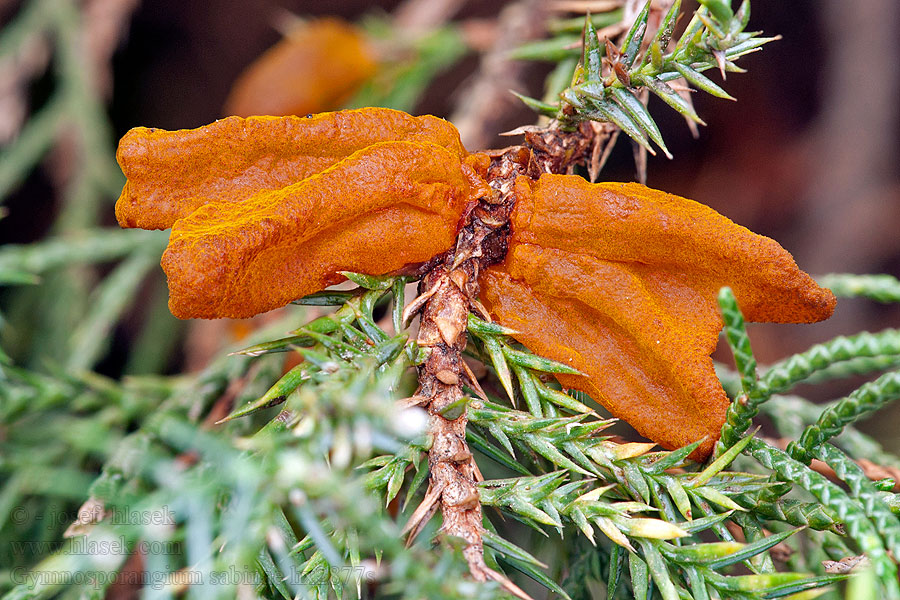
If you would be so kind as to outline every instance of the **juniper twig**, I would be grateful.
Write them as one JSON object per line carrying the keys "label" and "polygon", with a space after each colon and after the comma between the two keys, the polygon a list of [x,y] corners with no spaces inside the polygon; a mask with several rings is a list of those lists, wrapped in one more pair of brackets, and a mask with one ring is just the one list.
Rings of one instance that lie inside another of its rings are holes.
{"label": "juniper twig", "polygon": [[479,272],[484,267],[502,259],[505,254],[509,215],[513,204],[513,180],[527,168],[529,153],[526,149],[512,150],[494,159],[489,174],[492,192],[489,196],[481,198],[459,233],[455,249],[446,254],[420,281],[419,293],[428,297],[421,305],[421,322],[416,343],[427,352],[427,358],[419,367],[420,395],[428,399],[424,405],[430,416],[431,447],[429,451],[430,484],[424,499],[405,528],[415,534],[439,506],[443,517],[443,533],[465,539],[464,555],[474,578],[480,581],[495,580],[510,592],[522,598],[529,597],[502,574],[488,567],[484,560],[482,515],[477,486],[480,475],[466,441],[467,416],[462,386],[467,373],[461,360],[466,343],[467,316],[477,297]]}

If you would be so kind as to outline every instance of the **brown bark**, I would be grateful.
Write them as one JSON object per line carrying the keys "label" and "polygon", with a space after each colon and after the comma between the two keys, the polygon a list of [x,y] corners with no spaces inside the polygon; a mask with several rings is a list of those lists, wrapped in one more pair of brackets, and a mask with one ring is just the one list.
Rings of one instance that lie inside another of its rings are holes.
{"label": "brown bark", "polygon": [[[462,383],[472,377],[461,359],[466,343],[467,315],[476,302],[478,291],[477,277],[481,269],[502,259],[505,254],[509,215],[513,205],[512,183],[517,175],[527,171],[531,152],[518,146],[494,157],[489,174],[493,195],[481,199],[470,213],[458,237],[455,249],[449,252],[420,280],[419,293],[427,300],[413,304],[422,307],[417,343],[429,353],[419,370],[420,389],[417,394],[430,416],[431,446],[429,452],[430,485],[422,503],[412,516],[406,528],[413,538],[439,506],[443,517],[442,533],[463,539],[466,543],[463,552],[473,577],[479,581],[495,580],[517,597],[528,598],[526,594],[502,575],[485,565],[482,542],[482,514],[477,485],[481,476],[466,442],[467,419]],[[469,382],[474,388],[478,382]]]}

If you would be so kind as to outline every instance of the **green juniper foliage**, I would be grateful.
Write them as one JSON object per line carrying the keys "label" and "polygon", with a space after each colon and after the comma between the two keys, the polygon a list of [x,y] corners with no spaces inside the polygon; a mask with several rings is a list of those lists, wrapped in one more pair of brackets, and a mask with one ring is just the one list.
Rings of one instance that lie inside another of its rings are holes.
{"label": "green juniper foliage", "polygon": [[[440,537],[435,518],[411,535],[403,529],[428,487],[426,416],[410,399],[416,390],[413,368],[425,358],[402,323],[407,279],[347,274],[357,289],[316,293],[197,374],[159,376],[178,335],[160,300],[148,314],[120,381],[92,372],[104,354],[110,333],[137,295],[165,243],[165,233],[102,229],[94,210],[119,189],[103,134],[102,106],[81,82],[68,52],[79,14],[70,0],[31,0],[0,36],[0,57],[16,51],[31,32],[49,31],[59,54],[57,91],[0,158],[0,197],[20,183],[55,139],[63,110],[76,114],[80,142],[93,148],[65,190],[66,206],[46,241],[0,249],[0,275],[10,308],[0,365],[0,591],[4,599],[105,597],[114,585],[141,585],[145,597],[301,597],[493,598],[508,593],[496,585],[469,581],[459,541]],[[534,597],[676,600],[802,598],[812,589],[831,599],[900,598],[895,557],[900,555],[900,500],[891,481],[871,481],[857,459],[897,468],[900,460],[853,426],[900,395],[900,332],[892,330],[836,338],[766,367],[757,364],[735,297],[725,288],[718,296],[737,370],[718,365],[723,386],[733,399],[715,456],[704,466],[686,459],[696,446],[656,452],[650,444],[616,442],[588,397],[564,393],[551,377],[572,369],[530,353],[511,338],[512,330],[469,316],[467,358],[486,372],[483,383],[444,416],[468,410],[467,440],[486,479],[480,485],[487,566],[510,575]],[[724,0],[705,0],[676,42],[669,44],[680,6],[675,2],[658,31],[648,34],[645,7],[619,47],[600,45],[594,31],[621,21],[621,9],[588,18],[583,52],[571,49],[584,20],[551,22],[551,39],[520,48],[517,55],[558,61],[548,85],[554,102],[525,101],[568,126],[584,119],[609,121],[647,148],[652,141],[668,152],[639,94],[645,88],[699,123],[693,108],[671,84],[678,77],[716,96],[728,95],[701,72],[711,69],[740,70],[732,61],[771,40],[746,32],[749,1],[734,13]],[[840,296],[900,302],[900,281],[888,276],[830,275],[819,280]],[[796,386],[888,371],[838,400],[822,407],[790,393]],[[761,411],[790,443],[784,451],[758,437],[754,419]],[[33,299],[64,292],[73,304],[88,306],[78,317],[52,314],[51,304]],[[823,562],[862,556],[869,562],[849,574],[826,571]],[[406,90],[422,89],[423,69],[412,69]],[[832,479],[809,467],[815,458],[834,470]],[[285,356],[303,360],[285,372]],[[102,276],[96,265],[116,264]]]}

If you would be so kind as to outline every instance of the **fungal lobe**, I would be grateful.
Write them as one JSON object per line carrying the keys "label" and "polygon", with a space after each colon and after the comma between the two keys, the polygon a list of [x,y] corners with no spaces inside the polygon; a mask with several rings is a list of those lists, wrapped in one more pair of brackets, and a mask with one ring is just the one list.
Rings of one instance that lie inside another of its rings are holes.
{"label": "fungal lobe", "polygon": [[433,117],[415,117],[382,108],[318,115],[308,119],[284,118],[230,118],[196,130],[170,132],[140,128],[122,139],[117,157],[129,179],[115,210],[122,227],[173,228],[162,262],[170,286],[170,310],[180,318],[249,317],[278,307],[343,280],[340,270],[382,275],[428,260],[453,246],[460,220],[469,202],[489,192],[487,185],[465,161],[466,153],[452,124]]}
{"label": "fungal lobe", "polygon": [[578,177],[544,174],[536,182],[521,176],[516,183],[516,207],[512,215],[510,246],[506,261],[483,272],[481,280],[483,303],[499,322],[521,333],[515,337],[535,353],[569,364],[585,375],[558,375],[561,384],[587,393],[643,435],[671,449],[705,438],[693,458],[708,456],[724,422],[728,400],[717,379],[709,354],[714,350],[722,323],[716,300],[719,287],[730,286],[749,321],[810,322],[826,319],[834,310],[835,298],[796,266],[791,256],[773,240],[755,234],[701,204],[637,184],[591,184]]}
{"label": "fungal lobe", "polygon": [[460,161],[445,149],[433,144],[403,141],[374,144],[321,173],[282,189],[261,192],[238,204],[210,203],[175,223],[162,263],[169,279],[171,311],[178,317],[245,317],[264,312],[343,280],[340,270],[379,274],[395,271],[409,264],[427,261],[453,245],[460,217],[475,190]]}

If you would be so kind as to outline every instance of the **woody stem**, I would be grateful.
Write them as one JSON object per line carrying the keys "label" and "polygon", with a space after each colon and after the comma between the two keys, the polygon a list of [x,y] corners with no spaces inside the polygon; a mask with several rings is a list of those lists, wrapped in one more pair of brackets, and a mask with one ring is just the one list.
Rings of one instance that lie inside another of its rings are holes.
{"label": "woody stem", "polygon": [[515,176],[527,169],[530,152],[520,147],[495,158],[487,176],[494,194],[482,199],[469,215],[458,236],[456,248],[425,275],[419,285],[419,293],[430,295],[422,310],[417,343],[429,353],[418,372],[420,395],[427,399],[424,405],[430,416],[431,447],[429,451],[430,486],[422,505],[411,520],[413,536],[439,505],[443,518],[442,532],[465,540],[464,554],[474,579],[481,581],[496,579],[509,591],[521,597],[528,597],[504,577],[484,564],[482,514],[477,484],[481,476],[466,441],[467,416],[462,385],[467,370],[463,364],[462,353],[466,344],[467,319],[470,308],[475,305],[478,292],[478,276],[482,268],[504,259],[509,216],[514,200],[513,188]]}
{"label": "woody stem", "polygon": [[437,290],[423,309],[418,339],[421,346],[430,348],[429,356],[419,369],[420,394],[430,399],[426,407],[430,417],[429,426],[432,442],[429,452],[430,487],[441,507],[444,533],[464,539],[467,543],[463,552],[475,580],[484,581],[489,577],[482,550],[482,514],[476,482],[477,467],[465,440],[467,416],[464,406],[460,408],[463,397],[461,355],[466,343],[466,324],[469,302],[467,291],[472,281],[466,269],[449,270],[442,265],[429,273],[423,280],[424,288]]}

